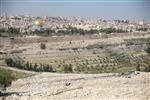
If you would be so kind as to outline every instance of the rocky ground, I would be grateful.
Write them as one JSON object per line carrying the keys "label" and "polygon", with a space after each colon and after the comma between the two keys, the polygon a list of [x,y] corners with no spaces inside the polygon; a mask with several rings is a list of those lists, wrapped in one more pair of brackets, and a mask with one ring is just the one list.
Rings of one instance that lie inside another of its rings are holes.
{"label": "rocky ground", "polygon": [[5,94],[7,94],[5,100],[150,100],[150,73],[148,73],[140,72],[140,74],[134,73],[130,74],[128,73],[124,75],[114,74],[113,73],[107,74],[109,73],[101,74],[64,74],[44,73],[37,74],[34,76],[22,79],[19,79],[13,82],[12,83],[11,87],[8,87]]}

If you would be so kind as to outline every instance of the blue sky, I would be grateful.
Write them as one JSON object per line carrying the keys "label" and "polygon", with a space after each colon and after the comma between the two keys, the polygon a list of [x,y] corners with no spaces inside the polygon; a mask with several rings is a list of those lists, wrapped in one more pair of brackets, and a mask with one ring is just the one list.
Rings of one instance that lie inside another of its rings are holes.
{"label": "blue sky", "polygon": [[34,16],[46,16],[44,15],[51,16],[60,16],[69,17],[73,16],[78,17],[86,17],[108,19],[133,19],[137,20],[150,19],[150,0],[0,0],[1,6],[1,15],[3,12],[7,12],[8,15],[12,15],[25,13],[29,13],[33,15]]}

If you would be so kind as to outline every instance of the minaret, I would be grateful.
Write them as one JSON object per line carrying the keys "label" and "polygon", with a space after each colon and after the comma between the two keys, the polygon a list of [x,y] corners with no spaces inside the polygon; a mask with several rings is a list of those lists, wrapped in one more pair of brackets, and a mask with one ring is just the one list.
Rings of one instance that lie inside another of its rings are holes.
{"label": "minaret", "polygon": [[7,17],[7,12],[4,12],[4,17]]}

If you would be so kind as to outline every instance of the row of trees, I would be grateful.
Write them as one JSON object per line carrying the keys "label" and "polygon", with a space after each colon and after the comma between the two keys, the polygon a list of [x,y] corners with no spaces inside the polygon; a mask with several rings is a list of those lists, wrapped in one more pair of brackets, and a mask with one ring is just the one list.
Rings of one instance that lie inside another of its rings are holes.
{"label": "row of trees", "polygon": [[125,33],[129,31],[120,29],[112,28],[103,28],[105,29],[100,29],[99,32],[102,32],[107,34],[114,33]]}
{"label": "row of trees", "polygon": [[121,29],[112,28],[108,28],[100,29],[101,30],[97,29],[86,30],[82,29],[78,29],[75,27],[69,27],[65,30],[60,30],[56,31],[53,29],[47,29],[43,31],[38,32],[38,31],[32,33],[39,35],[49,35],[47,36],[51,35],[49,36],[56,35],[75,35],[79,34],[80,35],[93,34],[97,34],[101,32],[104,33],[108,34],[111,33],[122,33],[129,32]]}
{"label": "row of trees", "polygon": [[125,39],[125,43],[127,46],[134,45],[144,45],[142,44],[150,45],[150,38],[148,37],[149,38],[145,38],[131,39]]}
{"label": "row of trees", "polygon": [[[7,58],[6,60],[5,58],[5,63],[8,65],[6,66],[13,67],[20,69],[29,70],[37,72],[55,72],[55,70],[54,70],[52,65],[46,64],[36,64],[38,63],[32,64],[27,61],[28,62],[23,62],[19,60],[15,60],[11,58]],[[62,68],[61,72],[70,73],[74,72],[73,71],[72,66],[71,64],[67,65],[69,64],[62,64],[61,67]]]}
{"label": "row of trees", "polygon": [[[74,59],[70,61],[72,62],[68,62],[66,63],[68,64],[64,64],[67,62],[62,61],[55,61],[56,64],[55,67],[52,66],[53,65],[47,64],[32,64],[28,62],[24,62],[24,61],[19,59],[19,60],[14,59],[10,58],[5,59],[6,64],[11,67],[16,67],[21,69],[37,71],[43,71],[54,72],[54,70],[53,68],[55,68],[55,71],[57,71],[56,68],[58,64],[62,67],[61,71],[68,73],[69,72],[74,72],[73,67],[73,66],[74,65],[76,68],[78,65],[87,67],[88,66],[95,64],[99,64],[99,66],[104,67],[108,67],[110,68],[116,66],[121,66],[119,65],[126,66],[135,66],[134,69],[136,68],[136,70],[150,72],[150,68],[149,63],[150,65],[148,58],[149,60],[150,48],[150,47],[149,47],[144,50],[149,54],[146,56],[137,56],[121,54],[113,53],[115,52],[110,53],[109,57],[103,58],[102,58],[99,56],[96,57],[98,58],[85,60],[83,58],[81,61],[78,59]],[[136,66],[137,63],[142,63],[145,64],[140,66],[138,65]],[[43,47],[43,49],[47,47],[43,46],[41,46],[41,50]],[[73,64],[67,65],[70,63],[74,63],[73,65],[71,65]],[[90,69],[86,69],[87,71]],[[98,68],[102,69],[100,67]]]}
{"label": "row of trees", "polygon": [[[101,32],[102,33],[110,34],[111,33],[123,33],[127,32],[127,31],[120,29],[113,28],[109,28],[99,29],[101,30],[97,29],[86,30],[82,29],[78,29],[75,27],[69,27],[64,30],[60,29],[42,29],[42,31],[36,29],[35,31],[27,31],[29,32],[28,34],[26,30],[26,33],[23,34],[28,35],[26,34],[30,35],[29,34],[33,35],[48,36],[59,35],[57,36],[62,35],[80,35],[93,34],[97,34]],[[0,29],[0,32],[7,34],[9,35],[7,36],[17,35],[21,35],[22,33],[20,32],[20,28],[13,28],[11,27],[7,29],[7,30],[3,28]],[[2,35],[1,33],[0,35]]]}
{"label": "row of trees", "polygon": [[[55,68],[51,65],[47,64],[32,64],[28,62],[24,62],[24,63],[20,61],[14,60],[11,58],[7,58],[9,59],[5,59],[6,64],[11,67],[15,67],[21,69],[34,71],[39,72],[56,72],[56,71],[60,72],[71,73],[75,72],[78,73],[94,73],[109,72],[117,72],[117,70],[122,69],[124,67],[125,67],[125,65],[123,66],[122,64],[120,65],[107,65],[109,64],[105,65],[105,66],[98,63],[95,65],[88,63],[80,64],[76,65],[68,64],[60,64],[58,67],[58,70],[54,69],[56,70],[52,69]],[[150,66],[145,66],[143,69],[143,66],[139,64],[135,65],[135,70],[140,71],[150,72]],[[73,70],[73,66],[75,66],[74,68]],[[61,70],[59,70],[60,67]],[[120,66],[121,66],[123,67],[119,67]],[[57,67],[56,65],[55,67]]]}
{"label": "row of trees", "polygon": [[146,31],[150,29],[150,28],[138,28],[135,30],[140,31]]}
{"label": "row of trees", "polygon": [[10,67],[15,67],[20,69],[29,70],[35,71],[38,72],[54,72],[52,65],[46,64],[36,64],[38,63],[32,64],[28,62],[23,62],[19,60],[15,60],[11,58],[7,58],[6,60],[5,58],[5,63]]}

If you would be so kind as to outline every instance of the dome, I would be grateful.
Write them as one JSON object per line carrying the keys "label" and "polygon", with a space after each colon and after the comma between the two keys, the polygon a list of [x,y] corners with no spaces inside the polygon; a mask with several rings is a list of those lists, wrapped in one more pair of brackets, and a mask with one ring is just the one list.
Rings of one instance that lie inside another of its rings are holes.
{"label": "dome", "polygon": [[36,19],[34,23],[36,26],[43,26],[43,21],[40,19]]}

